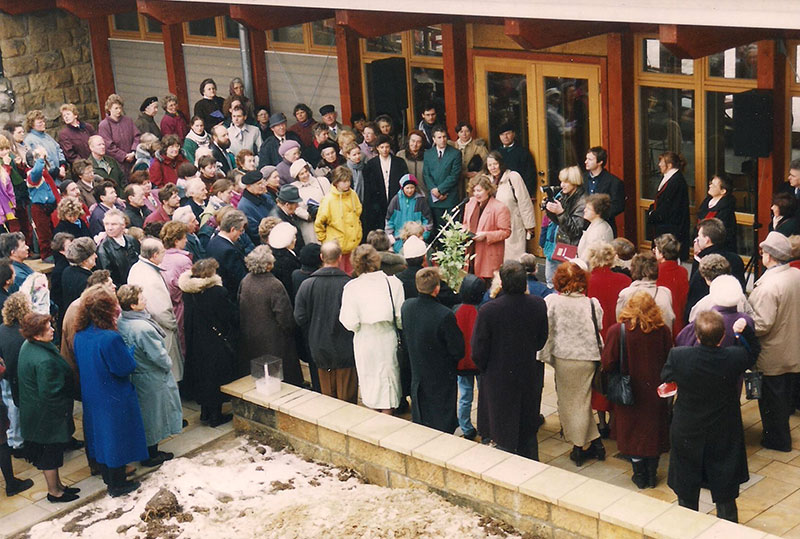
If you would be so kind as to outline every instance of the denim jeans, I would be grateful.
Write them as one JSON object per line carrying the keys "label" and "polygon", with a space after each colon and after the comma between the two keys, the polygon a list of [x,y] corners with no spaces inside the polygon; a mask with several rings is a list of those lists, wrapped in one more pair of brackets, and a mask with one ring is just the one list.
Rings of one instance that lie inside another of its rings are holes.
{"label": "denim jeans", "polygon": [[471,436],[476,434],[476,430],[471,421],[471,412],[474,393],[474,385],[478,375],[469,374],[464,375],[458,375],[458,382],[459,394],[457,414],[459,426],[464,436]]}
{"label": "denim jeans", "polygon": [[22,446],[24,442],[21,436],[21,432],[19,420],[19,410],[14,403],[12,398],[10,381],[5,380],[1,380],[0,385],[2,389],[2,399],[6,406],[8,411],[8,417],[10,422],[10,426],[6,432],[8,441],[7,442],[11,448],[17,448]]}
{"label": "denim jeans", "polygon": [[546,259],[545,271],[546,283],[549,288],[553,288],[553,278],[556,271],[561,262],[556,260]]}

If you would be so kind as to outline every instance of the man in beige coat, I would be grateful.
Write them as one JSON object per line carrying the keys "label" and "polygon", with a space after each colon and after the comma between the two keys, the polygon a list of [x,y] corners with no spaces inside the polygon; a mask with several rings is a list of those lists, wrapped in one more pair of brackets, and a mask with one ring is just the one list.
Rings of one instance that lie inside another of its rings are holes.
{"label": "man in beige coat", "polygon": [[792,450],[789,422],[789,418],[794,411],[793,388],[800,369],[800,333],[798,323],[800,319],[800,270],[791,267],[786,263],[792,258],[790,243],[786,237],[776,232],[771,232],[760,245],[765,272],[755,284],[750,300],[754,313],[755,331],[761,345],[761,352],[758,357],[757,368],[763,372],[763,395],[759,402],[763,430],[761,445],[767,448],[785,452]]}

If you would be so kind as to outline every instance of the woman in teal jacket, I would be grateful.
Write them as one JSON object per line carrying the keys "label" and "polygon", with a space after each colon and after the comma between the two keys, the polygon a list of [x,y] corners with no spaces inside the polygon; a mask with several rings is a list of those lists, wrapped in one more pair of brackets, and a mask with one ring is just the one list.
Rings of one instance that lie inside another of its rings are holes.
{"label": "woman in teal jacket", "polygon": [[402,252],[403,240],[399,238],[399,234],[404,224],[413,221],[421,223],[424,229],[423,240],[429,241],[433,221],[431,211],[426,198],[419,190],[417,177],[407,173],[400,180],[401,188],[388,205],[386,219],[386,232],[390,237],[394,237],[393,249],[398,253]]}

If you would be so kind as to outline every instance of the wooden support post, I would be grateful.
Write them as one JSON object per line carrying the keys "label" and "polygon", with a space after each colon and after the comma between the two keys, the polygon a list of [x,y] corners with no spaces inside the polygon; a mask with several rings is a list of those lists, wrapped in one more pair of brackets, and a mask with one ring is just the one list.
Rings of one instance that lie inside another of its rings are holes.
{"label": "wooden support post", "polygon": [[105,115],[105,102],[109,95],[115,93],[115,86],[109,48],[109,32],[108,19],[107,15],[101,15],[88,18],[90,33],[90,39],[93,67],[96,85],[100,116],[101,120]]}
{"label": "wooden support post", "polygon": [[183,29],[181,23],[174,23],[162,25],[162,30],[168,87],[170,92],[177,96],[179,109],[183,112],[187,119],[190,118],[190,109],[184,58],[182,47],[183,41]]}
{"label": "wooden support post", "polygon": [[442,38],[445,110],[446,110],[447,124],[448,131],[454,140],[456,135],[455,130],[457,122],[466,120],[469,114],[468,97],[469,85],[465,83],[468,79],[467,60],[466,26],[463,22],[441,24]]}
{"label": "wooden support post", "polygon": [[254,104],[258,107],[263,106],[269,110],[269,98],[266,61],[265,57],[266,43],[266,34],[263,30],[251,29],[248,33],[250,47]]}
{"label": "wooden support post", "polygon": [[361,112],[365,111],[363,95],[362,73],[361,58],[359,44],[359,39],[356,33],[348,27],[339,24],[335,26],[336,48],[339,80],[340,100],[339,118],[346,122],[351,116],[353,112]]}
{"label": "wooden support post", "polygon": [[607,46],[608,60],[607,66],[608,82],[607,110],[608,118],[608,160],[607,167],[610,172],[623,180],[626,198],[625,210],[621,219],[617,218],[618,235],[627,237],[637,246],[637,223],[639,218],[638,199],[636,188],[635,129],[635,114],[631,114],[628,108],[634,101],[634,42],[632,32],[608,34]]}

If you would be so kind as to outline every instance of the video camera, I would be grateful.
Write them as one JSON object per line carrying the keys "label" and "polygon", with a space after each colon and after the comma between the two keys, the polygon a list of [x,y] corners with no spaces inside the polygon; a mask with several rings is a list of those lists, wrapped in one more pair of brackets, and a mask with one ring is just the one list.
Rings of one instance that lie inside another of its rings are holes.
{"label": "video camera", "polygon": [[554,202],[558,196],[561,192],[561,186],[549,186],[542,186],[541,190],[544,196],[544,197],[541,203],[541,209],[544,210],[547,203],[550,202]]}

